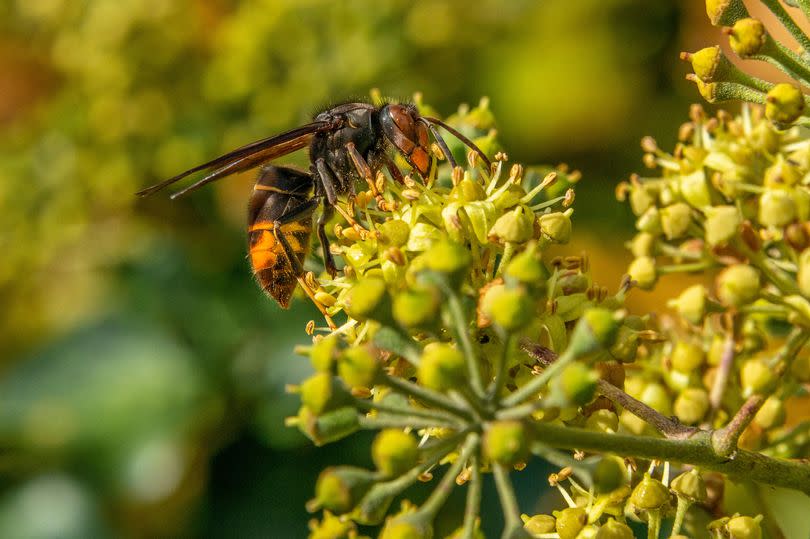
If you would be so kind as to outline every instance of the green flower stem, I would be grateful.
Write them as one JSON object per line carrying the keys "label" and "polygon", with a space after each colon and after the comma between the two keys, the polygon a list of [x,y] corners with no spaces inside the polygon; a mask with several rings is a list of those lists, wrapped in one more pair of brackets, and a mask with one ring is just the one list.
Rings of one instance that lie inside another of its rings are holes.
{"label": "green flower stem", "polygon": [[382,374],[382,383],[388,386],[393,390],[416,399],[424,403],[451,413],[465,420],[473,420],[470,412],[452,400],[441,394],[408,381],[397,377],[386,374]]}
{"label": "green flower stem", "polygon": [[688,273],[693,272],[703,271],[719,266],[714,260],[704,260],[698,262],[668,265],[656,267],[656,272],[659,274]]}
{"label": "green flower stem", "polygon": [[764,5],[777,17],[782,24],[805,51],[810,50],[810,39],[802,30],[790,16],[786,9],[780,4],[778,0],[761,0]]}
{"label": "green flower stem", "polygon": [[482,479],[479,466],[480,464],[477,454],[473,453],[470,458],[471,472],[471,478],[468,486],[463,526],[463,537],[468,538],[472,538],[476,527],[479,516],[482,492]]}
{"label": "green flower stem", "polygon": [[387,326],[382,326],[374,335],[374,344],[381,349],[400,355],[413,365],[418,367],[420,360],[420,350],[412,338],[399,328]]}
{"label": "green flower stem", "polygon": [[[695,428],[683,425],[678,421],[665,416],[642,402],[634,398],[615,386],[604,380],[598,380],[597,385],[597,391],[617,405],[626,409],[652,426],[667,438],[674,439],[685,439],[690,437],[699,430]],[[554,352],[529,341],[524,341],[521,348],[529,355],[547,368],[552,365],[557,363]],[[517,406],[511,409],[503,411],[501,415],[506,415],[510,418],[519,418],[526,417],[543,406],[538,403],[530,403],[529,405]]]}
{"label": "green flower stem", "polygon": [[721,406],[728,382],[730,372],[734,362],[735,348],[735,340],[732,332],[729,332],[724,342],[721,356],[709,397],[710,404],[709,421],[711,421]]}
{"label": "green flower stem", "polygon": [[764,61],[773,65],[790,76],[806,84],[810,81],[810,71],[802,62],[800,57],[781,44],[773,40],[766,45],[765,54],[756,55],[751,58]]}
{"label": "green flower stem", "polygon": [[504,249],[501,259],[500,259],[496,273],[496,277],[502,275],[504,270],[509,263],[513,255],[515,247],[515,244],[511,242],[505,242]]}
{"label": "green flower stem", "polygon": [[448,311],[451,318],[457,341],[461,344],[462,351],[466,360],[472,388],[475,394],[480,397],[484,397],[484,390],[477,355],[474,351],[470,337],[468,320],[464,312],[459,294],[443,278],[437,278],[436,282],[440,287],[446,296],[447,300]]}
{"label": "green flower stem", "polygon": [[807,18],[810,19],[810,0],[796,0],[797,3]]}
{"label": "green flower stem", "polygon": [[374,417],[360,416],[358,419],[360,428],[368,430],[378,430],[386,428],[403,428],[424,429],[437,428],[458,429],[459,427],[457,423],[446,422],[435,419],[426,419],[421,417],[411,416],[383,417]]}
{"label": "green flower stem", "polygon": [[479,444],[479,435],[472,433],[468,435],[462,447],[459,455],[448,470],[447,470],[439,483],[434,489],[427,501],[420,507],[419,512],[426,515],[432,520],[441,508],[454,487],[456,478],[464,467],[474,451],[477,451]]}
{"label": "green flower stem", "polygon": [[661,510],[655,510],[648,513],[648,539],[658,539],[660,531],[661,519]]}
{"label": "green flower stem", "polygon": [[512,538],[518,529],[523,529],[518,503],[509,475],[509,471],[503,464],[497,463],[492,463],[492,469],[496,485],[505,520],[504,530],[502,534],[502,538]]}
{"label": "green flower stem", "polygon": [[[721,455],[728,456],[733,454],[737,447],[738,440],[772,392],[751,395],[742,406],[727,425],[721,429],[714,431],[712,435],[712,443],[716,452]],[[801,348],[807,341],[810,335],[807,330],[796,328],[782,347],[775,359],[775,370],[777,375],[781,375],[789,366],[789,364]]]}
{"label": "green flower stem", "polygon": [[705,469],[770,485],[798,490],[810,495],[810,466],[801,462],[774,458],[746,450],[738,450],[732,459],[717,454],[712,446],[710,432],[700,432],[686,440],[678,440],[621,434],[610,434],[578,428],[537,422],[533,426],[535,437],[547,445],[564,449],[612,453],[625,457],[633,457],[676,462],[698,466]]}
{"label": "green flower stem", "polygon": [[489,389],[487,400],[493,402],[497,400],[501,392],[505,382],[508,359],[514,350],[516,338],[512,333],[505,336],[502,353],[498,356],[498,362],[496,366],[496,375],[494,380]]}
{"label": "green flower stem", "polygon": [[684,518],[691,504],[689,500],[682,496],[677,496],[677,503],[676,512],[672,529],[670,536],[674,536],[678,535],[683,524]]}
{"label": "green flower stem", "polygon": [[364,399],[355,398],[354,403],[356,408],[363,411],[376,411],[380,413],[399,417],[403,416],[408,417],[418,417],[423,419],[434,420],[455,424],[456,428],[465,426],[459,419],[459,418],[439,410],[435,410],[426,408],[416,408],[412,407],[402,408],[394,407]]}

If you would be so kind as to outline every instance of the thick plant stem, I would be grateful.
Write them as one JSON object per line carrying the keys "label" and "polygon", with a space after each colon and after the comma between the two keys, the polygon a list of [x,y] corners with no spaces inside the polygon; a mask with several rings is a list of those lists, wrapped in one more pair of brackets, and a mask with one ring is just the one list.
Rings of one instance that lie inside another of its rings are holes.
{"label": "thick plant stem", "polygon": [[699,466],[703,469],[720,472],[733,477],[739,477],[765,484],[798,490],[810,495],[810,465],[795,461],[767,457],[761,454],[739,449],[731,459],[717,454],[712,446],[709,432],[701,432],[686,440],[672,440],[642,436],[635,436],[620,434],[609,434],[577,428],[536,422],[533,426],[535,437],[545,444],[556,448],[611,453],[620,456],[664,460]]}
{"label": "thick plant stem", "polygon": [[757,394],[749,397],[740,409],[726,426],[712,433],[712,443],[715,450],[719,455],[726,456],[732,455],[736,449],[739,438],[751,422],[758,411],[764,403],[767,398],[761,394]]}

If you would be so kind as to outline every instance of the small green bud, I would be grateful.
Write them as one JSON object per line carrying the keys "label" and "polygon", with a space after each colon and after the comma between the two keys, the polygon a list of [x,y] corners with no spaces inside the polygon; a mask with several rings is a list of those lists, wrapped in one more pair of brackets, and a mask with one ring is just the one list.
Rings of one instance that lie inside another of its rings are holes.
{"label": "small green bud", "polygon": [[594,471],[594,484],[598,493],[605,493],[613,491],[624,485],[626,476],[625,470],[625,466],[621,458],[612,456],[605,456],[598,463]]}
{"label": "small green bud", "polygon": [[589,308],[582,313],[570,337],[568,352],[572,353],[576,357],[580,357],[598,350],[609,349],[616,341],[619,325],[612,312],[606,309],[598,308]]}
{"label": "small green bud", "polygon": [[635,185],[631,188],[629,200],[631,209],[636,216],[640,216],[654,206],[655,202],[655,197],[642,185]]}
{"label": "small green bud", "polygon": [[317,479],[315,490],[315,501],[321,507],[336,514],[344,514],[351,511],[376,480],[374,473],[364,469],[348,466],[337,466],[324,469]]}
{"label": "small green bud", "polygon": [[422,328],[430,326],[438,317],[441,297],[436,288],[407,289],[394,296],[392,310],[394,319],[405,328]]}
{"label": "small green bud", "polygon": [[405,221],[398,219],[391,219],[377,226],[380,233],[380,241],[385,244],[396,247],[401,247],[407,244],[410,233],[410,228]]}
{"label": "small green bud", "polygon": [[315,414],[306,406],[302,406],[293,424],[297,425],[300,431],[318,447],[344,438],[358,431],[360,427],[357,410],[352,406],[346,406],[335,409],[322,414]]}
{"label": "small green bud", "polygon": [[617,521],[612,518],[610,518],[607,522],[600,527],[594,539],[634,539],[634,535],[631,529],[625,524]]}
{"label": "small green bud", "polygon": [[514,420],[492,422],[488,425],[484,435],[483,448],[485,456],[490,460],[507,466],[511,466],[524,460],[528,454],[529,448],[529,435],[525,426],[522,422]]}
{"label": "small green bud", "polygon": [[786,416],[786,410],[782,399],[776,396],[770,396],[765,401],[759,411],[755,415],[754,420],[757,424],[764,429],[770,429],[778,427],[784,423]]}
{"label": "small green bud", "polygon": [[554,533],[556,529],[556,520],[553,516],[545,514],[538,514],[531,517],[524,515],[521,516],[524,522],[524,529],[528,532],[533,535],[549,533]]}
{"label": "small green bud", "polygon": [[333,335],[328,335],[314,343],[310,351],[310,362],[317,371],[330,371],[337,357],[338,353],[339,339]]}
{"label": "small green bud", "polygon": [[552,381],[552,386],[553,396],[561,400],[559,406],[581,406],[591,401],[594,396],[598,379],[598,374],[581,362],[577,361],[565,367],[562,373]]}
{"label": "small green bud", "polygon": [[662,233],[661,214],[657,207],[651,207],[638,217],[635,226],[641,232],[645,232],[650,234],[656,236]]}
{"label": "small green bud", "polygon": [[481,184],[477,182],[465,177],[451,190],[449,197],[450,200],[457,201],[463,204],[464,203],[486,199],[486,193]]}
{"label": "small green bud", "polygon": [[759,204],[758,219],[761,224],[765,226],[781,227],[787,225],[796,218],[796,206],[795,202],[788,191],[781,189],[768,189],[759,197]]}
{"label": "small green bud", "polygon": [[434,243],[424,254],[425,266],[429,269],[438,273],[445,274],[453,284],[458,284],[466,275],[468,269],[472,261],[471,256],[467,248],[460,244],[451,241],[443,240]]}
{"label": "small green bud", "polygon": [[671,399],[665,387],[658,383],[648,383],[644,388],[641,393],[639,400],[663,414],[668,416],[672,414],[671,405]]}
{"label": "small green bud", "polygon": [[356,535],[356,527],[352,521],[343,519],[330,513],[326,513],[321,522],[315,523],[310,523],[311,532],[307,539],[350,539]]}
{"label": "small green bud", "polygon": [[767,94],[765,100],[765,115],[770,120],[778,127],[789,125],[796,121],[803,113],[805,106],[804,96],[798,87],[789,83],[781,83],[774,86]]}
{"label": "small green bud", "polygon": [[401,513],[387,520],[379,536],[379,539],[432,539],[433,535],[433,526],[419,513],[410,512],[412,513]]}
{"label": "small green bud", "polygon": [[634,236],[634,237],[630,243],[629,247],[634,257],[636,258],[644,256],[651,256],[654,251],[656,239],[656,236],[647,232],[640,232]]}
{"label": "small green bud", "polygon": [[348,292],[344,300],[344,309],[349,316],[358,321],[365,321],[369,319],[385,320],[390,312],[390,298],[387,291],[385,282],[381,279],[368,277],[363,279],[353,286]]}
{"label": "small green bud", "polygon": [[720,301],[725,305],[733,307],[739,307],[752,302],[759,296],[760,290],[760,277],[758,271],[749,265],[741,264],[729,266],[718,275],[716,282],[717,295]]}
{"label": "small green bud", "polygon": [[575,539],[587,523],[588,517],[586,510],[581,507],[572,507],[557,511],[552,512],[556,518],[556,531],[559,535],[560,539]]}
{"label": "small green bud", "polygon": [[641,481],[633,490],[629,501],[636,507],[644,511],[661,509],[669,502],[670,494],[668,489],[659,480],[652,478],[649,474],[645,474]]}
{"label": "small green bud", "polygon": [[707,289],[702,285],[698,284],[687,288],[681,293],[679,297],[668,302],[668,306],[675,309],[683,318],[693,324],[701,324],[706,313],[707,301]]}
{"label": "small green bud", "polygon": [[657,274],[655,261],[652,257],[642,256],[633,260],[628,269],[628,273],[631,279],[636,282],[637,286],[642,289],[647,290],[651,289],[654,285],[657,279]]}
{"label": "small green bud", "polygon": [[537,288],[544,286],[549,273],[543,264],[537,251],[536,244],[533,242],[528,245],[526,249],[513,258],[509,263],[505,271],[506,276],[530,287]]}
{"label": "small green bud", "polygon": [[714,206],[705,208],[706,219],[705,224],[705,238],[708,244],[713,246],[724,245],[735,237],[742,222],[739,210],[733,206]]}
{"label": "small green bud", "polygon": [[452,346],[442,343],[429,343],[424,349],[418,369],[418,378],[420,383],[426,387],[442,392],[451,389],[457,388],[465,383],[467,374],[466,364],[463,354]]}
{"label": "small green bud", "polygon": [[707,392],[701,388],[687,388],[679,394],[674,404],[674,413],[682,423],[689,425],[693,425],[698,423],[702,420],[709,408],[709,397]]}
{"label": "small green bud", "polygon": [[740,376],[743,391],[743,395],[747,397],[753,394],[768,392],[775,384],[777,380],[773,371],[764,360],[757,358],[752,358],[745,361],[741,367]]}
{"label": "small green bud", "polygon": [[685,203],[679,202],[666,207],[661,210],[661,226],[666,237],[671,240],[679,238],[684,236],[688,230],[691,220],[691,208]]}
{"label": "small green bud", "polygon": [[314,415],[319,415],[327,411],[332,410],[346,403],[349,399],[349,395],[339,382],[331,373],[322,371],[316,373],[301,383],[299,392],[302,404],[308,408]]}
{"label": "small green bud", "polygon": [[378,470],[386,477],[396,477],[407,471],[417,464],[418,450],[417,442],[414,437],[398,429],[385,429],[378,434],[372,444],[372,458]]}
{"label": "small green bud", "polygon": [[380,371],[381,365],[378,359],[369,347],[365,346],[355,346],[345,350],[338,361],[338,375],[351,387],[365,387],[369,388],[373,386]]}
{"label": "small green bud", "polygon": [[738,20],[749,16],[743,0],[706,0],[706,11],[712,25],[717,26],[729,26]]}
{"label": "small green bud", "polygon": [[746,516],[735,516],[729,520],[726,526],[729,539],[762,539],[762,532],[760,524],[761,517],[753,518]]}
{"label": "small green bud", "polygon": [[614,433],[618,431],[619,418],[614,411],[606,409],[599,409],[592,413],[587,419],[585,425],[586,429],[606,433]]}
{"label": "small green bud", "polygon": [[768,34],[762,22],[753,18],[744,18],[735,22],[731,29],[729,37],[729,42],[732,49],[736,54],[742,58],[747,58],[758,55],[762,50],[768,39]]}
{"label": "small green bud", "polygon": [[699,79],[707,83],[722,81],[730,81],[738,79],[737,69],[726,57],[719,46],[712,46],[700,50],[690,54],[686,53],[682,54],[682,58],[690,61],[694,72]]}
{"label": "small green bud", "polygon": [[521,206],[517,206],[515,209],[504,214],[497,220],[490,230],[488,235],[491,240],[495,241],[515,243],[524,243],[533,237],[534,229],[534,212]]}
{"label": "small green bud", "polygon": [[802,175],[798,168],[790,162],[781,154],[778,154],[775,163],[765,170],[763,185],[769,188],[778,188],[788,186],[793,186],[799,183],[802,179]]}
{"label": "small green bud", "polygon": [[673,492],[678,496],[684,498],[690,502],[704,503],[708,498],[706,484],[699,472],[694,468],[692,470],[683,473],[672,480],[670,487]]}
{"label": "small green bud", "polygon": [[691,207],[702,209],[711,206],[711,197],[708,188],[704,171],[702,168],[690,174],[685,174],[680,177],[679,186],[679,190],[681,195]]}
{"label": "small green bud", "polygon": [[680,340],[674,344],[670,359],[673,368],[684,373],[688,373],[702,365],[704,358],[704,353],[702,347],[692,342]]}
{"label": "small green bud", "polygon": [[563,212],[556,212],[544,214],[538,217],[541,232],[543,236],[554,243],[566,244],[570,239],[572,228],[570,216],[572,212],[570,209]]}
{"label": "small green bud", "polygon": [[516,331],[530,323],[535,315],[535,307],[531,298],[526,291],[521,288],[508,288],[500,286],[490,288],[483,300],[484,313],[494,322],[506,331]]}

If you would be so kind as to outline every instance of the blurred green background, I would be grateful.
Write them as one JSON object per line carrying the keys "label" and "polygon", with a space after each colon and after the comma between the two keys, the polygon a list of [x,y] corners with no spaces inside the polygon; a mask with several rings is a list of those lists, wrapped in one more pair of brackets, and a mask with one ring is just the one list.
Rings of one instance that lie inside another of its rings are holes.
{"label": "blurred green background", "polygon": [[[245,257],[244,210],[252,179],[247,173],[172,203],[164,195],[145,200],[133,196],[137,190],[234,147],[302,123],[321,107],[380,88],[384,95],[407,98],[417,90],[444,115],[488,95],[511,159],[527,163],[569,163],[585,174],[577,192],[575,250],[589,249],[597,280],[615,290],[627,259],[620,242],[630,234],[628,210],[612,200],[615,183],[640,167],[639,138],[652,133],[668,148],[696,93],[684,80],[677,52],[712,40],[701,2],[630,0],[465,1],[181,0],[1,0],[0,9],[0,455],[0,537],[298,537],[306,535],[306,502],[319,469],[331,463],[368,463],[368,439],[361,436],[318,450],[282,421],[295,412],[297,399],[284,394],[284,384],[299,381],[308,371],[307,361],[292,354],[294,344],[308,342],[303,326],[315,313],[306,301],[283,312],[254,286]],[[543,466],[534,464],[517,480],[524,500],[542,499]],[[497,503],[490,490],[484,501]]]}

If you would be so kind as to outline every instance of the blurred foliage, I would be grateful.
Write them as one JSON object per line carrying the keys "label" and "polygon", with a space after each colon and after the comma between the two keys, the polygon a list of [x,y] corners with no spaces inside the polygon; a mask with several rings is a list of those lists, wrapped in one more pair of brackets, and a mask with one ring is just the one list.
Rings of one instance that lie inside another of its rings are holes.
{"label": "blurred foliage", "polygon": [[[672,131],[668,111],[682,111],[685,100],[671,89],[681,70],[674,60],[679,19],[693,9],[644,0],[467,2],[223,0],[8,0],[0,3],[0,303],[3,322],[0,326],[0,436],[3,441],[4,495],[0,501],[0,537],[101,536],[175,536],[212,526],[211,534],[232,535],[221,523],[245,524],[240,536],[299,535],[306,529],[302,504],[313,482],[302,480],[333,453],[300,451],[301,437],[280,425],[295,407],[282,388],[308,368],[291,355],[313,310],[302,302],[282,313],[252,284],[244,257],[243,211],[252,174],[241,175],[181,202],[133,197],[135,190],[228,149],[305,122],[315,110],[378,86],[387,95],[408,96],[418,89],[445,115],[459,103],[491,95],[512,161],[541,162],[560,155],[585,172],[589,188],[578,191],[579,224],[598,208],[602,234],[627,226],[626,209],[603,204],[616,179],[632,167],[640,134]],[[228,502],[229,492],[256,493],[243,507]],[[354,444],[338,446],[342,463],[351,460]],[[267,498],[283,479],[286,496]],[[602,250],[618,244],[600,237]],[[49,506],[49,520],[36,508]],[[623,260],[609,261],[621,273]]]}

